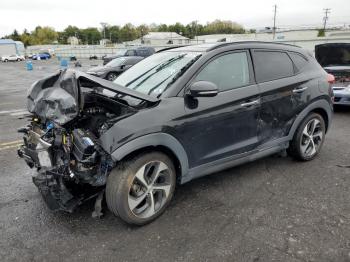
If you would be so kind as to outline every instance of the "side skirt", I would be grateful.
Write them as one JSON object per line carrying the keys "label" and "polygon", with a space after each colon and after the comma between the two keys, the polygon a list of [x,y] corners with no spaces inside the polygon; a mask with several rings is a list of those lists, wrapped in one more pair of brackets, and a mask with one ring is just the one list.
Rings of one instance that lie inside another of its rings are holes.
{"label": "side skirt", "polygon": [[238,155],[231,156],[223,159],[218,160],[198,166],[190,169],[187,175],[182,177],[181,184],[183,184],[197,178],[213,173],[226,169],[259,159],[279,152],[287,148],[289,144],[288,141],[281,141],[280,139],[278,144],[273,146],[267,147],[263,149],[256,149],[252,151]]}

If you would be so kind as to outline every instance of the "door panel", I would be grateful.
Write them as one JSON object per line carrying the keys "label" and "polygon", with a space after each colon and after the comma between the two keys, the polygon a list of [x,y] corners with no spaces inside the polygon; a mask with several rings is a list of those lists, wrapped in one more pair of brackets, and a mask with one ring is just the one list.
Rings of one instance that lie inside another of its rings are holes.
{"label": "door panel", "polygon": [[[203,97],[197,98],[185,97],[185,112],[182,136],[182,142],[188,154],[190,168],[209,162],[230,156],[250,151],[258,144],[257,129],[260,105],[259,98],[259,91],[257,85],[251,85],[239,88],[219,93],[216,97],[211,97],[207,98]],[[244,104],[256,101],[250,105],[243,105]]]}
{"label": "door panel", "polygon": [[253,50],[253,60],[256,76],[261,94],[261,106],[259,130],[258,133],[260,144],[263,144],[269,141],[281,138],[287,135],[290,128],[294,121],[299,109],[306,103],[305,98],[309,92],[307,84],[307,77],[302,73],[295,75],[295,66],[287,52],[276,50]]}
{"label": "door panel", "polygon": [[288,77],[290,78],[281,79],[258,84],[261,92],[261,110],[260,115],[259,138],[261,144],[273,140],[286,136],[295,119],[297,113],[297,109],[300,104],[300,99],[298,98],[306,94],[294,94],[293,90],[303,85],[306,81],[299,81],[294,77]]}

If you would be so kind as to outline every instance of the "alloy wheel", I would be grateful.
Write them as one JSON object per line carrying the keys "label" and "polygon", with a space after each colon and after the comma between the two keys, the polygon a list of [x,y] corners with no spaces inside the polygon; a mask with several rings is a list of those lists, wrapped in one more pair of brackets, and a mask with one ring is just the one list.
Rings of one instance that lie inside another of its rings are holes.
{"label": "alloy wheel", "polygon": [[302,133],[302,137],[300,141],[300,150],[302,154],[306,157],[311,157],[317,153],[319,148],[322,144],[323,139],[324,135],[324,131],[320,121],[316,118],[313,118],[306,124],[304,128]]}
{"label": "alloy wheel", "polygon": [[129,208],[134,215],[140,218],[147,218],[151,217],[160,211],[166,202],[170,194],[171,186],[171,178],[170,169],[164,162],[160,161],[152,161],[142,166],[136,173],[134,177],[133,181],[129,190],[128,198],[128,202]]}
{"label": "alloy wheel", "polygon": [[108,76],[108,80],[110,81],[114,81],[117,77],[117,75],[113,73],[110,73]]}

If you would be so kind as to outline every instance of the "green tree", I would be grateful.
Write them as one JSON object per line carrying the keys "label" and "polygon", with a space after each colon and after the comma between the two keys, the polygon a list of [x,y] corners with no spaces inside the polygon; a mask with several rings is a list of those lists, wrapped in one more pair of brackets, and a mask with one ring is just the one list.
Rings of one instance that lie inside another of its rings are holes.
{"label": "green tree", "polygon": [[69,37],[75,36],[79,39],[82,39],[81,29],[75,26],[69,25],[68,27],[64,29],[64,31],[59,34],[59,42],[66,44]]}
{"label": "green tree", "polygon": [[12,34],[11,37],[12,40],[16,41],[20,41],[20,35],[19,35],[17,30],[15,29]]}
{"label": "green tree", "polygon": [[146,24],[141,24],[143,25],[140,25],[136,28],[138,37],[141,37],[149,33],[150,29],[149,28]]}
{"label": "green tree", "polygon": [[167,25],[166,24],[162,24],[158,26],[157,31],[160,32],[168,32],[169,30]]}
{"label": "green tree", "polygon": [[120,40],[124,42],[125,41],[131,41],[137,39],[138,35],[136,28],[130,23],[126,23],[121,29],[120,34],[121,39]]}
{"label": "green tree", "polygon": [[111,39],[110,40],[114,43],[119,43],[120,41],[120,27],[118,26],[110,26],[106,28],[106,37]]}
{"label": "green tree", "polygon": [[53,28],[49,27],[42,27],[38,26],[32,33],[31,36],[32,34],[34,44],[40,44],[38,45],[47,44],[51,44],[58,40],[58,35],[56,31]]}
{"label": "green tree", "polygon": [[325,30],[323,29],[318,29],[318,35],[316,36],[321,37],[325,37]]}
{"label": "green tree", "polygon": [[33,42],[33,37],[31,35],[27,30],[28,29],[24,29],[23,33],[20,36],[20,41],[22,41],[25,47],[26,47],[33,44],[34,40]]}
{"label": "green tree", "polygon": [[81,38],[83,43],[90,44],[98,44],[101,39],[102,39],[102,35],[100,31],[97,28],[93,27],[88,27],[90,28],[82,29],[81,32]]}
{"label": "green tree", "polygon": [[207,34],[238,34],[245,33],[245,31],[243,27],[237,23],[232,21],[228,21],[216,20],[208,24],[204,27],[204,33]]}

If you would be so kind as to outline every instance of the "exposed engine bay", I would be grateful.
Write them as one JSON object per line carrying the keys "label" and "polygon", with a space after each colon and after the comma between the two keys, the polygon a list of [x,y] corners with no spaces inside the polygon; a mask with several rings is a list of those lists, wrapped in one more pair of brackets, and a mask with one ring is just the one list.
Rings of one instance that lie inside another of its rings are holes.
{"label": "exposed engine bay", "polygon": [[[151,101],[147,101],[142,97],[136,97],[135,93],[124,88],[116,86],[109,82],[104,87],[105,81],[79,72],[64,70],[54,75],[34,83],[28,93],[28,111],[32,114],[29,125],[18,130],[23,136],[24,144],[18,149],[18,155],[26,161],[29,166],[37,171],[33,177],[33,182],[37,186],[49,208],[53,210],[61,210],[71,212],[80,204],[87,200],[103,194],[108,174],[116,164],[112,159],[110,154],[101,145],[99,139],[107,130],[121,119],[148,105]],[[98,196],[99,202],[103,199]],[[131,97],[128,103],[127,97]],[[130,105],[131,101],[135,104]]]}

